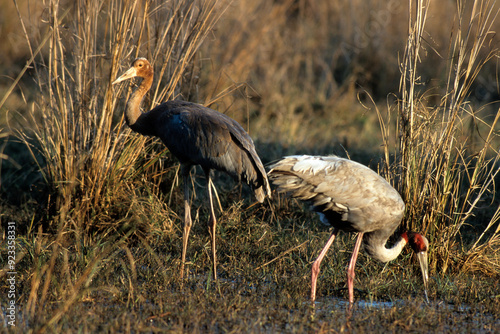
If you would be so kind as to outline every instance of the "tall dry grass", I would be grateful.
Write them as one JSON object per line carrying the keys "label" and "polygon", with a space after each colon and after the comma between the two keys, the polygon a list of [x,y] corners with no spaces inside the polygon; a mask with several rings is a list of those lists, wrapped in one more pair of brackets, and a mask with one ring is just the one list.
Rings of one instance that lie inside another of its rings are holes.
{"label": "tall dry grass", "polygon": [[[305,152],[326,153],[336,149],[341,143],[348,149],[368,152],[379,151],[381,139],[376,112],[364,108],[363,104],[368,104],[371,96],[379,106],[384,105],[388,97],[399,90],[400,64],[408,31],[408,2],[375,0],[369,1],[353,0],[327,1],[285,1],[273,2],[258,0],[232,2],[216,26],[215,38],[202,46],[204,54],[210,56],[210,63],[206,62],[200,86],[209,92],[237,83],[245,83],[245,87],[219,101],[222,110],[247,110],[246,114],[231,115],[248,127],[253,137],[266,142],[279,142],[285,147],[295,148]],[[442,80],[446,75],[447,65],[442,56],[448,53],[450,30],[454,25],[455,1],[431,2],[428,13],[431,18],[425,26],[424,45],[420,51],[419,84],[437,95],[443,94]],[[491,73],[483,72],[472,88],[473,94],[487,103],[496,95],[494,71],[496,65],[490,62],[487,67]],[[491,30],[498,31],[500,24],[497,19]],[[435,103],[435,95],[428,94],[429,103]],[[470,2],[466,2],[464,12],[470,12]],[[492,36],[492,45],[498,42],[498,36]]]}
{"label": "tall dry grass", "polygon": [[[34,157],[43,156],[39,168],[49,188],[49,222],[55,237],[46,237],[42,230],[32,231],[25,240],[34,264],[30,276],[31,287],[26,303],[26,315],[33,323],[42,324],[41,333],[52,326],[71,306],[88,291],[89,284],[97,272],[103,268],[103,262],[110,261],[121,251],[128,250],[124,242],[131,233],[143,229],[172,232],[175,215],[170,208],[168,195],[159,190],[166,175],[172,180],[170,187],[175,187],[177,162],[170,159],[167,150],[153,140],[133,133],[124,124],[123,112],[125,102],[131,91],[124,84],[117,89],[110,84],[138,56],[146,56],[157,69],[152,92],[144,103],[144,109],[150,109],[159,102],[182,95],[184,99],[196,99],[197,56],[200,46],[224,9],[216,2],[192,1],[69,1],[49,0],[47,4],[44,20],[40,21],[41,37],[35,43],[26,36],[32,55],[25,69],[30,66],[39,92],[26,119],[33,129],[19,130],[18,135]],[[41,309],[57,295],[56,300],[63,301],[54,312],[44,313]],[[140,241],[144,248],[154,252],[139,232]],[[133,267],[134,260],[129,250],[129,265]],[[76,269],[75,263],[83,265]],[[96,227],[101,234],[94,233]]]}
{"label": "tall dry grass", "polygon": [[[498,49],[491,47],[494,36],[493,26],[498,17],[498,10],[491,1],[473,1],[470,7],[458,1],[451,33],[448,53],[441,56],[447,68],[447,75],[439,101],[436,105],[429,104],[429,95],[437,93],[423,89],[420,75],[421,61],[425,57],[426,39],[426,25],[429,19],[429,9],[436,4],[429,0],[409,1],[409,34],[401,65],[401,75],[398,104],[390,112],[397,111],[397,128],[389,134],[390,126],[386,120],[380,120],[385,144],[385,164],[389,171],[387,175],[394,178],[407,205],[406,216],[406,227],[420,229],[430,237],[432,265],[435,270],[445,273],[452,267],[460,267],[466,271],[472,268],[491,274],[498,274],[500,263],[496,249],[500,246],[500,222],[498,218],[500,207],[495,199],[496,182],[499,171],[498,132],[499,108],[486,115],[480,111],[488,107],[475,104],[470,101],[473,85],[483,69],[493,58],[498,57]],[[394,151],[389,143],[389,136],[399,136]]]}
{"label": "tall dry grass", "polygon": [[[52,186],[51,203],[60,226],[67,226],[80,233],[94,222],[114,224],[118,213],[123,216],[135,210],[142,196],[135,187],[139,183],[150,182],[157,187],[163,176],[172,170],[164,166],[161,158],[167,152],[162,146],[157,147],[145,137],[136,135],[123,125],[124,102],[130,92],[124,85],[117,89],[109,83],[138,56],[146,56],[158,69],[152,92],[143,107],[147,110],[159,102],[179,95],[191,99],[196,90],[196,75],[195,58],[200,45],[220,15],[217,3],[206,3],[193,1],[153,2],[127,1],[65,2],[49,1],[47,8],[49,19],[41,28],[45,33],[41,41],[42,51],[33,61],[39,96],[30,113],[34,129],[33,133],[21,131],[20,135],[32,150],[39,149],[45,161],[40,167],[47,183]],[[151,205],[151,211],[163,212],[168,218],[168,211],[162,200],[158,199],[150,203],[141,202],[140,206]],[[32,135],[41,148],[30,146]],[[143,173],[152,176],[142,180]],[[145,160],[146,154],[154,158]]]}

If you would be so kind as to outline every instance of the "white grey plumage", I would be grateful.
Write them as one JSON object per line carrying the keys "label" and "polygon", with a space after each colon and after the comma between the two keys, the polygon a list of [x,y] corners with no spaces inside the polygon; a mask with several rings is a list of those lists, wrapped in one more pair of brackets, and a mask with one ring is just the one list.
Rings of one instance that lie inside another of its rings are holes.
{"label": "white grey plumage", "polygon": [[386,248],[386,242],[398,227],[404,214],[405,205],[399,193],[383,178],[369,168],[356,162],[335,156],[289,156],[272,165],[268,175],[273,184],[277,186],[279,192],[286,192],[298,199],[309,202],[313,210],[319,214],[321,221],[334,227],[332,236],[313,265],[311,298],[315,300],[315,288],[319,265],[339,230],[359,233],[358,240],[354,250],[348,274],[349,300],[353,302],[353,288],[354,266],[361,241],[363,241],[366,250],[369,255],[383,262],[391,261],[398,256],[408,242],[418,255],[423,273],[425,286],[427,286],[427,253],[428,241],[424,236],[413,232],[403,232],[392,247]]}

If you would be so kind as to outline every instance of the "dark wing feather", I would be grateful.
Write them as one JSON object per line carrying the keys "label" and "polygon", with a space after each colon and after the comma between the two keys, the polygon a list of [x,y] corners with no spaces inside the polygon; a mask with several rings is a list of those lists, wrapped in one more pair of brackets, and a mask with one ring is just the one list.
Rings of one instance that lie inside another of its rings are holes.
{"label": "dark wing feather", "polygon": [[225,115],[209,108],[194,103],[179,101],[168,101],[150,111],[156,133],[170,150],[183,164],[200,165],[206,170],[211,169],[221,170],[238,179],[242,179],[254,189],[257,199],[262,202],[265,196],[270,194],[270,189],[265,170],[256,152],[252,139],[237,122]]}

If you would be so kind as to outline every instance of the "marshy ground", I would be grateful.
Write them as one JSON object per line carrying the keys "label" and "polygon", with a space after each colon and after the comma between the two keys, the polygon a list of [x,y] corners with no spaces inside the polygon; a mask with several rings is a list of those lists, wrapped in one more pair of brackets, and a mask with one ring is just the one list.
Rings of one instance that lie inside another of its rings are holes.
{"label": "marshy ground", "polygon": [[[213,281],[211,275],[210,238],[203,220],[208,219],[207,208],[200,209],[200,220],[196,223],[189,248],[188,276],[184,279],[179,278],[181,243],[181,220],[177,218],[173,232],[161,230],[161,221],[155,222],[157,229],[142,237],[98,237],[90,239],[78,251],[74,245],[60,246],[56,251],[50,236],[22,237],[19,248],[27,252],[17,266],[20,294],[29,294],[30,289],[37,288],[42,299],[45,284],[50,283],[42,308],[30,305],[31,294],[20,304],[16,328],[21,332],[36,328],[53,332],[204,332],[264,332],[268,333],[339,332],[377,332],[496,333],[500,325],[497,278],[474,273],[431,274],[429,292],[430,304],[425,303],[419,268],[410,250],[386,266],[360,253],[355,286],[355,304],[352,312],[348,309],[345,271],[355,239],[352,235],[342,234],[327,255],[318,284],[318,298],[313,308],[309,299],[311,264],[329,235],[328,229],[320,226],[316,217],[294,203],[286,203],[291,207],[269,209],[266,205],[245,210],[246,203],[240,202],[229,207],[228,212],[222,215],[218,231],[219,281]],[[54,251],[60,254],[51,268]],[[25,244],[31,239],[36,239],[37,245]],[[30,286],[29,282],[39,282],[39,287]],[[33,272],[33,263],[40,266]]]}

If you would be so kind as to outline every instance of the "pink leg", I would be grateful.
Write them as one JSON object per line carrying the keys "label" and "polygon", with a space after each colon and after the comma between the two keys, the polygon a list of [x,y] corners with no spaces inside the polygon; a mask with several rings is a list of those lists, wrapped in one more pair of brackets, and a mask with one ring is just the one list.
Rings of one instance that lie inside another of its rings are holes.
{"label": "pink leg", "polygon": [[217,268],[216,253],[216,225],[217,223],[214,210],[212,192],[212,183],[210,175],[210,171],[209,170],[205,172],[207,181],[207,185],[209,197],[210,211],[209,230],[211,238],[212,253],[213,265],[213,276],[216,281],[217,278],[217,271],[216,266]]}
{"label": "pink leg", "polygon": [[311,298],[312,302],[314,302],[316,297],[316,286],[317,278],[319,274],[320,270],[320,264],[322,261],[328,250],[331,246],[339,230],[335,228],[334,229],[332,233],[332,234],[325,245],[320,254],[313,264],[312,268],[311,279]]}
{"label": "pink leg", "polygon": [[352,255],[348,268],[347,275],[347,282],[349,295],[349,299],[350,307],[352,307],[354,300],[354,295],[353,291],[355,272],[354,270],[360,247],[363,237],[364,232],[363,234],[361,231],[358,235]]}
{"label": "pink leg", "polygon": [[189,193],[189,186],[188,184],[191,167],[181,166],[181,171],[183,179],[184,193],[184,209],[185,211],[184,220],[183,241],[181,270],[180,273],[180,277],[183,278],[184,274],[184,269],[187,250],[188,240],[192,224]]}

